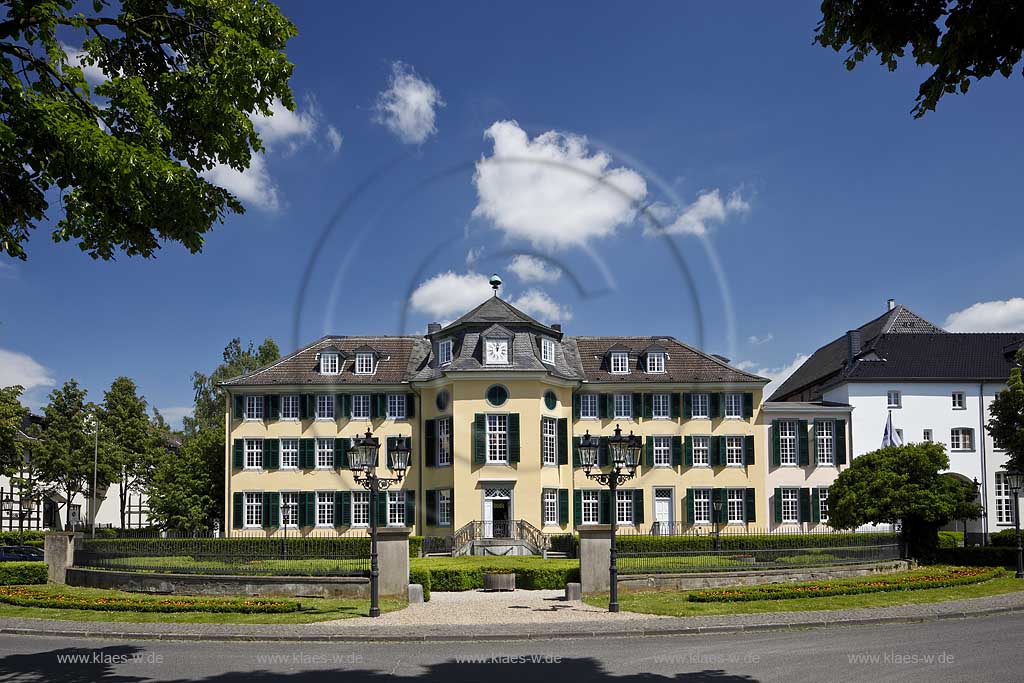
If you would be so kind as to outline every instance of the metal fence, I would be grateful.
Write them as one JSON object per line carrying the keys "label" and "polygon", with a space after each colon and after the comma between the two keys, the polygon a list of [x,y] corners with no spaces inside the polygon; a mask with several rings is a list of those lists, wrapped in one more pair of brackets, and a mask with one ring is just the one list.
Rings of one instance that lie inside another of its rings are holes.
{"label": "metal fence", "polygon": [[760,571],[773,569],[860,564],[900,559],[903,555],[903,547],[896,532],[888,530],[865,532],[845,532],[828,529],[799,530],[782,528],[778,529],[725,528],[718,530],[666,525],[662,523],[648,528],[630,528],[622,530],[618,537],[618,566],[620,574],[640,574],[733,571]]}
{"label": "metal fence", "polygon": [[85,539],[75,551],[74,566],[83,568],[143,572],[266,576],[365,576],[369,574],[370,540],[365,534],[295,537],[291,538],[245,537],[219,538],[210,536],[137,530],[129,537]]}

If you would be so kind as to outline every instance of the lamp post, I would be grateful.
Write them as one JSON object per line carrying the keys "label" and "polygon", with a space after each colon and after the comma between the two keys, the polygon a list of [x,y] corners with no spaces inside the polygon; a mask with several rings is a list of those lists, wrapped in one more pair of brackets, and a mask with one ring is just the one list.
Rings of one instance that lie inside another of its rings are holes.
{"label": "lamp post", "polygon": [[1013,513],[1016,541],[1017,568],[1015,577],[1019,579],[1024,578],[1024,549],[1022,545],[1019,515],[1019,495],[1021,490],[1024,485],[1024,472],[1017,470],[1010,470],[1005,473],[1005,477],[1008,487],[1013,495]]}
{"label": "lamp post", "polygon": [[610,529],[610,556],[609,571],[610,589],[609,612],[619,612],[617,584],[617,553],[616,540],[617,518],[617,487],[635,476],[642,448],[641,437],[633,435],[623,436],[620,428],[617,424],[614,435],[607,440],[612,459],[610,472],[593,471],[595,467],[601,467],[598,461],[599,447],[599,438],[589,435],[589,429],[580,440],[579,446],[580,460],[587,478],[609,487],[611,500]]}
{"label": "lamp post", "polygon": [[378,493],[386,491],[393,484],[400,483],[408,467],[411,451],[408,437],[396,437],[393,447],[390,449],[388,467],[396,475],[391,478],[378,477],[376,472],[380,442],[368,429],[364,437],[355,437],[350,454],[350,463],[356,482],[369,491],[369,514],[371,541],[370,561],[371,595],[370,617],[380,617],[379,598],[379,574],[377,544],[378,522],[376,513]]}
{"label": "lamp post", "polygon": [[716,552],[721,550],[720,541],[721,521],[722,503],[721,499],[715,496],[712,502],[712,507],[714,519],[714,530],[715,534],[714,545],[714,549]]}

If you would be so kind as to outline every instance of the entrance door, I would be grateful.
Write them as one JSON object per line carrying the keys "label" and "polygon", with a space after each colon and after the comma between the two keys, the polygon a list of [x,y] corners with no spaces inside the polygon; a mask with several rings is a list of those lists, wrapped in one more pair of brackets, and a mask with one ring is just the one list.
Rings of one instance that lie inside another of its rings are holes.
{"label": "entrance door", "polygon": [[483,538],[511,538],[511,491],[507,489],[486,489],[484,493],[483,510]]}
{"label": "entrance door", "polygon": [[654,513],[656,525],[655,533],[662,535],[667,535],[672,533],[673,520],[672,515],[672,498],[673,496],[671,488],[656,488],[654,492]]}

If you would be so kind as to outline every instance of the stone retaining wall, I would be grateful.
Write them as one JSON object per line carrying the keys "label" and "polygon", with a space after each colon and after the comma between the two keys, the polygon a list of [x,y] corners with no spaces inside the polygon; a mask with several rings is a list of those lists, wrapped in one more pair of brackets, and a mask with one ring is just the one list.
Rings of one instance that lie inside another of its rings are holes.
{"label": "stone retaining wall", "polygon": [[68,585],[146,593],[224,596],[267,596],[290,597],[346,598],[368,599],[370,595],[369,577],[234,576],[128,572],[86,569],[70,567],[66,569],[66,581]]}

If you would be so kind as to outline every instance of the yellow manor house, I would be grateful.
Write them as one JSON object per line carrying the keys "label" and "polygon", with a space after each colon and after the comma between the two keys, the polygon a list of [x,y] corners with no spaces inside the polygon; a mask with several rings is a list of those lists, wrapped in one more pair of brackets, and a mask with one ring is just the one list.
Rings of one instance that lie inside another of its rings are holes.
{"label": "yellow manor house", "polygon": [[[709,527],[717,507],[720,524],[765,528],[813,526],[827,520],[827,486],[846,462],[849,406],[787,403],[777,419],[761,403],[766,380],[668,336],[566,336],[559,325],[543,325],[496,295],[449,325],[430,324],[425,336],[325,337],[265,367],[223,383],[228,394],[225,517],[229,535],[334,535],[368,527],[371,513],[379,525],[414,527],[414,534],[452,539],[534,539],[571,532],[577,526],[612,522],[654,533]],[[621,486],[613,502],[610,492],[585,476],[575,447],[585,433],[601,437],[600,465],[608,464],[607,440],[618,426],[643,438],[643,451],[636,477]],[[403,437],[413,452],[404,481],[378,497],[377,510],[370,510],[369,495],[348,470],[350,440],[369,430],[380,440],[379,475],[388,477],[387,452]]]}

